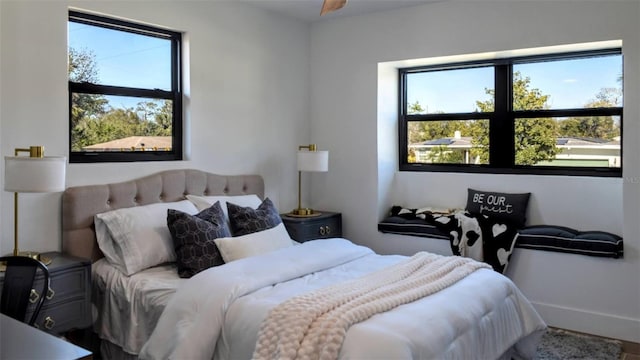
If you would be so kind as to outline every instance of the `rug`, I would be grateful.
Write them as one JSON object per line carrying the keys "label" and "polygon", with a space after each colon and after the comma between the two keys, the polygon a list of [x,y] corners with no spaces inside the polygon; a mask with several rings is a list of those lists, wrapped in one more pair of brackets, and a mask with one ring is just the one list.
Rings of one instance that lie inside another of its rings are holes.
{"label": "rug", "polygon": [[543,336],[537,350],[536,360],[573,360],[578,359],[601,360],[615,360],[620,359],[622,351],[622,345],[620,341],[605,339],[598,337],[585,335],[563,330],[550,328]]}

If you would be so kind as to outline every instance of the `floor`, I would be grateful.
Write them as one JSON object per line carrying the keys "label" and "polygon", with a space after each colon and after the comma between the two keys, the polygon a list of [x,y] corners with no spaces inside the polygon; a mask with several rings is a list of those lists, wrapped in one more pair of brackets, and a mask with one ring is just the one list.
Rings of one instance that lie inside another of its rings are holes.
{"label": "floor", "polygon": [[[71,335],[69,340],[77,345],[81,346],[94,352],[93,360],[100,360],[101,358],[99,350],[99,341],[92,331],[87,331],[81,330],[67,334]],[[624,341],[622,341],[623,345],[623,351],[620,360],[640,360],[640,343],[635,343]]]}
{"label": "floor", "polygon": [[[622,341],[622,351],[623,351],[621,355],[620,360],[640,360],[640,343],[629,342],[627,341]],[[592,336],[597,336],[590,334],[586,334],[569,330],[564,330],[567,331],[573,332],[577,334],[582,334]],[[560,328],[555,328],[558,329]]]}
{"label": "floor", "polygon": [[623,352],[621,358],[621,360],[640,360],[640,344],[623,341]]}

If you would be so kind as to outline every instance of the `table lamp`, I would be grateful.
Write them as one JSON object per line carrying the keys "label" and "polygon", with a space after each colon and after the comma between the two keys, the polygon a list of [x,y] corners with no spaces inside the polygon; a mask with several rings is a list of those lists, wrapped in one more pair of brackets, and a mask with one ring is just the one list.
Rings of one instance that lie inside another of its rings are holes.
{"label": "table lamp", "polygon": [[[14,157],[5,157],[5,176],[4,191],[14,192],[14,245],[13,256],[28,256],[40,260],[46,264],[50,263],[50,259],[42,258],[39,253],[33,252],[20,252],[18,242],[18,193],[46,193],[63,191],[65,187],[66,158],[59,156],[44,156],[44,146],[32,146],[28,148],[16,148]],[[21,153],[29,153],[29,156],[17,156]]]}
{"label": "table lamp", "polygon": [[301,180],[302,172],[324,172],[328,171],[328,151],[318,151],[316,144],[312,144],[305,146],[299,146],[297,157],[298,179],[298,208],[287,215],[302,217],[319,216],[321,213],[308,208],[302,208],[301,203]]}

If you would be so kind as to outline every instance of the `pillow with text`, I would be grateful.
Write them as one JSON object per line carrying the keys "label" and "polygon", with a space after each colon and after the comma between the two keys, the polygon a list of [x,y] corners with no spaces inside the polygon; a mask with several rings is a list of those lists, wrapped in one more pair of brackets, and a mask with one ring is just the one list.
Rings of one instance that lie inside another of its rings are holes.
{"label": "pillow with text", "polygon": [[511,222],[518,227],[524,227],[526,220],[526,214],[529,200],[531,193],[507,193],[483,191],[472,189],[468,189],[468,194],[466,208],[470,213],[480,214]]}

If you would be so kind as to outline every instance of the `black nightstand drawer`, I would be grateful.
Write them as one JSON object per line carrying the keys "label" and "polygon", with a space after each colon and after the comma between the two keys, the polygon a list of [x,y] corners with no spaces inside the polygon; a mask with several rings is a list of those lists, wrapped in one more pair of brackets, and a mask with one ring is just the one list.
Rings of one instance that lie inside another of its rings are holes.
{"label": "black nightstand drawer", "polygon": [[51,278],[51,289],[56,292],[50,300],[52,302],[62,301],[77,296],[84,297],[87,289],[87,284],[89,280],[87,277],[91,275],[86,270],[86,268],[78,268],[63,272],[61,272],[58,276]]}
{"label": "black nightstand drawer", "polygon": [[318,239],[338,237],[342,237],[342,222],[340,213],[326,212],[322,212],[322,215],[311,217],[295,217],[285,214],[281,214],[281,217],[290,236],[294,240],[300,242],[304,242],[309,240]]}
{"label": "black nightstand drawer", "polygon": [[[55,335],[59,335],[73,329],[81,329],[90,326],[92,322],[91,309],[91,288],[90,284],[91,264],[89,260],[68,256],[55,252],[42,254],[51,258],[52,262],[47,266],[50,274],[50,291],[46,294],[47,298],[34,325],[43,330]],[[42,276],[38,275],[34,288],[39,292],[42,285]],[[27,311],[27,318],[30,318],[35,306],[31,304]],[[4,278],[3,271],[0,275],[0,295]],[[39,297],[43,295],[38,293]]]}
{"label": "black nightstand drawer", "polygon": [[[90,274],[88,268],[81,266],[59,270],[54,267],[50,269],[50,291],[44,305],[45,306],[60,302],[64,302],[71,298],[88,296],[91,294],[86,290],[90,290],[88,286],[89,278]],[[39,289],[42,287],[42,283],[40,279],[36,279],[34,289]]]}
{"label": "black nightstand drawer", "polygon": [[40,329],[53,334],[61,334],[70,330],[87,327],[91,325],[91,319],[90,308],[83,297],[67,301],[63,303],[43,306],[37,319],[34,325]]}

